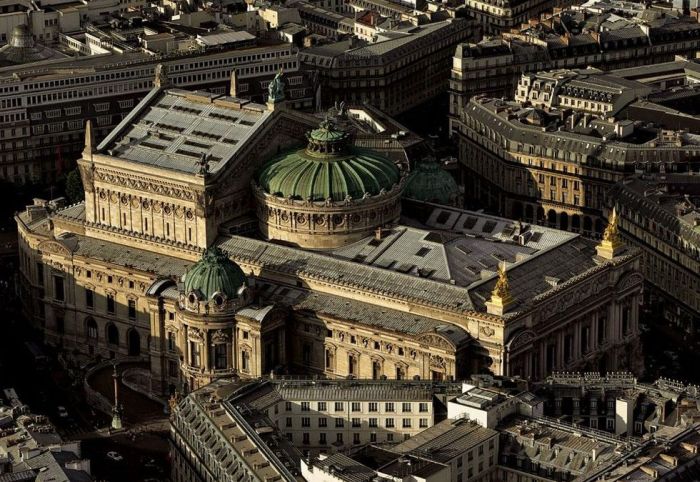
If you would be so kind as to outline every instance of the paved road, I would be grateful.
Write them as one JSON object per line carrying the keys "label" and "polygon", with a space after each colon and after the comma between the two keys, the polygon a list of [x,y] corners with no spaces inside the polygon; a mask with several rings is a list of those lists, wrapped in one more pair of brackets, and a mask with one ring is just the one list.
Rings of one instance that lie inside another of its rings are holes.
{"label": "paved road", "polygon": [[[13,387],[22,401],[30,406],[33,412],[48,415],[64,440],[82,440],[83,455],[91,459],[92,471],[98,478],[113,482],[154,482],[158,480],[166,480],[170,470],[167,452],[167,439],[168,421],[163,415],[161,406],[142,395],[138,394],[141,399],[136,407],[125,407],[127,414],[145,406],[149,408],[142,415],[132,417],[140,422],[147,419],[148,423],[139,423],[138,428],[110,437],[107,429],[111,421],[109,417],[95,411],[84,402],[82,395],[82,385],[73,386],[67,372],[54,363],[50,368],[39,369],[35,366],[24,344],[26,340],[35,339],[25,323],[18,322],[19,317],[11,312],[5,312],[0,319],[4,334],[0,338],[0,388]],[[124,461],[116,462],[105,456],[110,451],[116,451],[124,457]],[[69,418],[59,418],[57,406],[67,407]],[[126,395],[125,402],[136,398]],[[123,393],[127,393],[128,387],[123,387]]]}

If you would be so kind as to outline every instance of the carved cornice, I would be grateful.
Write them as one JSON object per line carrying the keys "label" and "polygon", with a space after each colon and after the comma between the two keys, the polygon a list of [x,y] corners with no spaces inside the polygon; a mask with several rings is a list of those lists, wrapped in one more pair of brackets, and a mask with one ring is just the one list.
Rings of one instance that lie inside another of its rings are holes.
{"label": "carved cornice", "polygon": [[202,191],[186,185],[157,180],[143,176],[135,175],[131,173],[127,176],[120,172],[99,167],[94,172],[94,176],[95,180],[104,182],[113,185],[124,187],[142,192],[152,193],[184,200],[196,202]]}

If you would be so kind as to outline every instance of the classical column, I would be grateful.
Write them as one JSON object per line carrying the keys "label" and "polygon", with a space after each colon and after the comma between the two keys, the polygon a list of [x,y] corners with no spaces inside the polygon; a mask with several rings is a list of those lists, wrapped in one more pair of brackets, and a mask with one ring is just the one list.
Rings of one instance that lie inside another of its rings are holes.
{"label": "classical column", "polygon": [[210,356],[210,342],[209,331],[204,329],[201,331],[202,335],[202,346],[203,350],[202,357],[202,364],[205,370],[208,371],[211,369]]}

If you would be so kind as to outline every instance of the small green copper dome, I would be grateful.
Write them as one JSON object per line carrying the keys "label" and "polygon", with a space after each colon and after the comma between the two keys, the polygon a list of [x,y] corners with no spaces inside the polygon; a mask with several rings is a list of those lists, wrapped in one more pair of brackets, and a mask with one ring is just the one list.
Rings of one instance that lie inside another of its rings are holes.
{"label": "small green copper dome", "polygon": [[438,163],[433,161],[423,161],[418,163],[415,169],[409,176],[406,183],[403,194],[403,198],[429,202],[434,202],[442,204],[452,204],[459,195],[459,188],[455,180],[449,173],[442,169]]}
{"label": "small green copper dome", "polygon": [[239,294],[239,289],[247,284],[247,278],[239,266],[228,258],[220,248],[216,247],[206,249],[201,260],[192,266],[186,273],[183,278],[186,293],[198,290],[207,301],[215,294],[220,292],[230,299],[236,298]]}
{"label": "small green copper dome", "polygon": [[308,199],[315,201],[327,200],[342,201],[349,197],[356,199],[362,198],[365,194],[376,195],[383,190],[388,191],[400,181],[400,171],[390,160],[373,151],[359,148],[350,145],[348,134],[336,128],[332,121],[326,120],[308,135],[308,144],[305,149],[289,152],[273,159],[264,165],[258,176],[258,184],[269,194],[285,198]]}

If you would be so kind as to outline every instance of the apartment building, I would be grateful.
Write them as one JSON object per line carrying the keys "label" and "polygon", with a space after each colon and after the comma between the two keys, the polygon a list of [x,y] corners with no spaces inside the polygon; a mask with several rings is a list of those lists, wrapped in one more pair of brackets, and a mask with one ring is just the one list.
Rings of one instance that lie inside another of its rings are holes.
{"label": "apartment building", "polygon": [[627,178],[610,189],[606,196],[609,209],[615,208],[620,220],[620,232],[627,243],[640,249],[643,257],[643,271],[648,288],[646,292],[647,301],[660,302],[664,317],[688,332],[695,330],[700,320],[700,242],[698,230],[700,223],[700,182],[696,176],[667,173],[651,175],[638,175]]}
{"label": "apartment building", "polygon": [[[596,69],[578,70],[561,70],[522,75],[513,101],[481,97],[472,98],[462,111],[459,122],[453,120],[453,130],[460,144],[460,156],[467,196],[500,213],[530,222],[552,226],[594,237],[602,236],[604,225],[605,194],[613,185],[636,171],[649,172],[689,172],[698,170],[697,119],[692,111],[685,108],[694,97],[697,65],[689,61],[679,61],[646,68],[624,69],[607,73]],[[669,73],[663,81],[658,81],[660,73]],[[668,85],[676,85],[672,93],[665,90]],[[681,125],[690,132],[680,131]]]}
{"label": "apartment building", "polygon": [[306,74],[301,71],[295,48],[286,43],[242,48],[213,47],[197,53],[183,53],[161,56],[138,52],[71,58],[59,61],[46,61],[17,66],[0,68],[0,177],[21,182],[35,179],[50,180],[73,165],[84,145],[84,131],[87,120],[92,122],[95,137],[98,142],[123,119],[153,87],[154,74],[158,63],[164,66],[170,85],[208,90],[217,93],[229,92],[232,73],[237,72],[236,96],[264,102],[269,82],[276,73],[283,69],[287,77],[286,96],[293,107],[308,107],[313,103],[314,92]]}
{"label": "apartment building", "polygon": [[584,6],[559,9],[535,19],[525,20],[523,24],[494,38],[484,39],[476,43],[462,43],[456,48],[450,79],[450,121],[453,128],[470,98],[477,94],[510,98],[523,74],[549,70],[594,67],[604,70],[642,66],[674,61],[678,55],[693,59],[700,48],[700,25],[694,19],[638,9],[615,13],[611,21],[606,20],[613,15],[613,5],[588,3]]}

